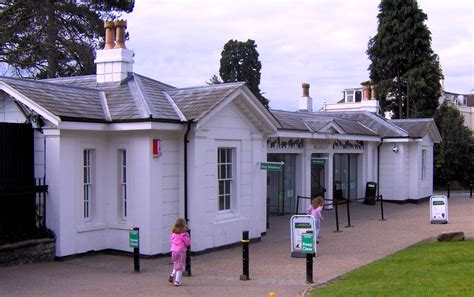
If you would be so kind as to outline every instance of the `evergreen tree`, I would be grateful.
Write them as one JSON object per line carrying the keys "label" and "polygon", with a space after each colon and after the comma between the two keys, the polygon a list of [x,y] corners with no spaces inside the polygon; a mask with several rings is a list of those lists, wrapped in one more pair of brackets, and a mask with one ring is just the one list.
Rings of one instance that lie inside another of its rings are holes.
{"label": "evergreen tree", "polygon": [[441,89],[440,83],[441,73],[438,57],[431,48],[431,33],[425,24],[427,16],[419,7],[416,0],[382,0],[379,6],[378,23],[378,30],[376,35],[369,41],[367,53],[371,62],[369,69],[371,82],[378,85],[379,98],[382,112],[390,111],[394,112],[394,118],[418,117],[432,117],[438,105]]}
{"label": "evergreen tree", "polygon": [[134,5],[134,0],[91,0],[88,5],[75,3],[78,1],[62,0],[9,0],[4,3],[0,15],[0,21],[2,25],[0,29],[0,63],[8,66],[13,75],[23,77],[49,78],[67,76],[91,74],[95,73],[94,52],[103,42],[104,35],[103,22],[104,18],[112,18],[118,16],[121,11],[132,12]]}
{"label": "evergreen tree", "polygon": [[435,184],[440,185],[445,185],[449,181],[457,181],[467,187],[470,181],[474,181],[474,137],[468,127],[464,125],[464,120],[462,115],[458,110],[445,101],[436,112],[434,118],[442,137],[442,143],[435,144],[434,151],[435,158],[434,171],[434,176]]}
{"label": "evergreen tree", "polygon": [[[229,40],[224,46],[224,48],[221,54],[219,74],[223,81],[224,82],[233,82],[244,81],[253,93],[262,103],[267,109],[269,102],[262,94],[259,88],[260,78],[261,63],[258,59],[259,55],[256,49],[257,47],[255,41],[250,39],[245,42],[234,40]],[[218,77],[214,75],[210,82],[212,83],[215,81],[214,76],[219,82]]]}

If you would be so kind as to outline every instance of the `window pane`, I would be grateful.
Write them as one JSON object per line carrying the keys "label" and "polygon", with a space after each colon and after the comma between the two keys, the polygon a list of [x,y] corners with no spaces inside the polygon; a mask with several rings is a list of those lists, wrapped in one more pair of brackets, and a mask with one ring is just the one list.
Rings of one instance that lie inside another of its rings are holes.
{"label": "window pane", "polygon": [[219,195],[221,195],[225,193],[224,190],[225,192],[225,186],[224,181],[219,181]]}
{"label": "window pane", "polygon": [[230,195],[226,195],[225,198],[225,209],[230,209]]}
{"label": "window pane", "polygon": [[224,210],[224,198],[223,196],[219,196],[219,210]]}
{"label": "window pane", "polygon": [[226,166],[227,172],[226,178],[230,179],[231,177],[232,179],[232,165],[230,164]]}
{"label": "window pane", "polygon": [[225,194],[230,194],[230,185],[231,181],[230,180],[226,180],[225,183]]}
{"label": "window pane", "polygon": [[232,163],[232,151],[231,149],[227,149],[227,163]]}

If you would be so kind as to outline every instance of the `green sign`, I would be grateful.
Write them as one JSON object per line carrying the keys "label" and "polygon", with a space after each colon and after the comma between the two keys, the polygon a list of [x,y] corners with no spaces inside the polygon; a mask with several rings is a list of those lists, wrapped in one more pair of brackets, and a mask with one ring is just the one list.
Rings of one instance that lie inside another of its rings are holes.
{"label": "green sign", "polygon": [[311,162],[312,160],[312,164],[317,165],[325,165],[326,161],[326,159],[312,159]]}
{"label": "green sign", "polygon": [[309,223],[303,222],[298,222],[300,223],[295,223],[295,228],[300,229],[311,229],[312,227],[313,226]]}
{"label": "green sign", "polygon": [[139,246],[139,231],[137,230],[133,230],[129,232],[129,244],[131,248],[138,248]]}
{"label": "green sign", "polygon": [[313,233],[302,233],[302,252],[305,253],[313,253],[314,251],[314,246]]}
{"label": "green sign", "polygon": [[283,162],[279,163],[273,162],[263,162],[261,163],[260,164],[260,169],[271,171],[280,171],[284,164]]}
{"label": "green sign", "polygon": [[436,205],[444,205],[445,204],[444,201],[433,201],[433,203],[431,204]]}

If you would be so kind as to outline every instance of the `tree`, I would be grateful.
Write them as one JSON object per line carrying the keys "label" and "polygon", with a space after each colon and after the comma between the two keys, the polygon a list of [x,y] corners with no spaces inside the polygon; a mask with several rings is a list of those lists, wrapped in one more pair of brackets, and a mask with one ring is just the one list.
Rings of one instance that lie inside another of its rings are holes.
{"label": "tree", "polygon": [[[221,53],[220,66],[219,74],[223,81],[224,82],[232,82],[245,81],[248,87],[253,93],[262,103],[267,109],[269,102],[262,94],[259,88],[260,78],[261,63],[258,59],[259,55],[256,49],[257,46],[254,40],[249,39],[245,42],[234,40],[230,40],[224,45],[224,49]],[[214,75],[209,82],[219,81],[218,77]]]}
{"label": "tree", "polygon": [[440,83],[441,73],[438,57],[431,48],[431,33],[424,22],[428,17],[419,7],[416,0],[382,0],[379,6],[378,23],[378,30],[376,35],[369,40],[367,54],[371,62],[369,69],[371,82],[378,85],[379,98],[382,112],[393,111],[394,118],[417,117],[432,117],[438,105],[438,99],[441,94],[441,87]]}
{"label": "tree", "polygon": [[464,125],[464,120],[462,115],[458,110],[445,101],[436,112],[434,118],[443,140],[440,144],[435,144],[434,151],[435,158],[434,173],[435,184],[440,185],[445,185],[449,181],[457,181],[466,186],[468,185],[470,181],[474,181],[474,137],[468,127]]}
{"label": "tree", "polygon": [[120,15],[120,11],[131,12],[134,6],[134,0],[108,0],[104,1],[92,0],[86,5],[66,0],[46,0],[42,1],[30,0],[11,0],[5,1],[0,14],[0,21],[2,25],[0,31],[0,63],[8,65],[13,75],[23,77],[49,78],[67,76],[91,74],[95,73],[94,52],[103,42],[103,19],[112,18]]}

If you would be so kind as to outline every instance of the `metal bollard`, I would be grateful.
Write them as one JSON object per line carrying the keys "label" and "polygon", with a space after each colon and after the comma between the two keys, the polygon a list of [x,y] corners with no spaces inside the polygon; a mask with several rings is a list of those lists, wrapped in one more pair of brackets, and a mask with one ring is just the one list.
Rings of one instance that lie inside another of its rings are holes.
{"label": "metal bollard", "polygon": [[139,228],[137,227],[135,227],[132,229],[138,233],[138,246],[133,249],[134,267],[134,271],[136,272],[140,272],[139,254]]}
{"label": "metal bollard", "polygon": [[378,220],[381,221],[386,221],[386,219],[384,219],[384,215],[383,204],[383,196],[381,195],[379,195],[381,208],[381,219]]}
{"label": "metal bollard", "polygon": [[447,197],[449,200],[450,196],[450,184],[452,183],[448,182],[447,185]]}
{"label": "metal bollard", "polygon": [[244,274],[240,275],[240,280],[246,281],[245,280],[250,280],[249,275],[249,231],[245,230],[247,231],[242,231],[242,257],[243,269],[243,273]]}
{"label": "metal bollard", "polygon": [[306,256],[306,283],[308,284],[313,283],[313,253],[307,253]]}
{"label": "metal bollard", "polygon": [[333,205],[335,205],[335,209],[336,221],[336,230],[332,232],[336,233],[341,232],[343,231],[339,230],[339,226],[338,213],[338,203],[333,201]]}
{"label": "metal bollard", "polygon": [[[192,276],[191,267],[191,245],[189,245],[186,252],[185,267],[186,276]],[[191,237],[191,231],[189,228],[188,232],[190,237]]]}
{"label": "metal bollard", "polygon": [[470,198],[473,198],[472,192],[473,194],[472,187],[473,189],[473,184],[474,183],[470,182]]}
{"label": "metal bollard", "polygon": [[349,197],[346,202],[347,216],[348,223],[347,224],[345,227],[346,228],[355,227],[351,225],[350,216],[350,209],[349,204],[350,202]]}

